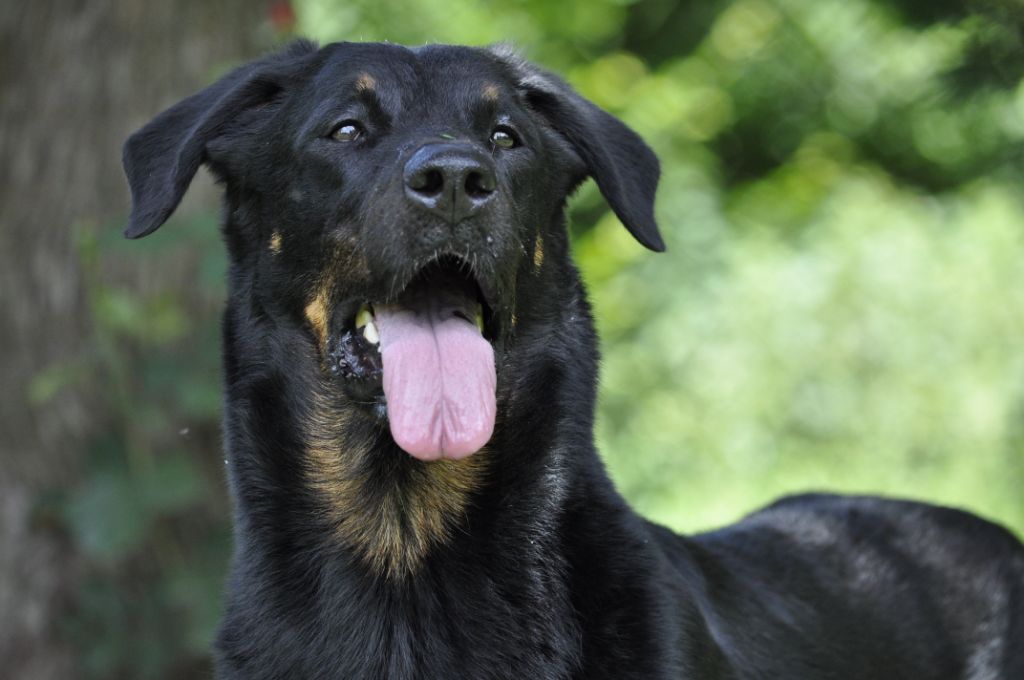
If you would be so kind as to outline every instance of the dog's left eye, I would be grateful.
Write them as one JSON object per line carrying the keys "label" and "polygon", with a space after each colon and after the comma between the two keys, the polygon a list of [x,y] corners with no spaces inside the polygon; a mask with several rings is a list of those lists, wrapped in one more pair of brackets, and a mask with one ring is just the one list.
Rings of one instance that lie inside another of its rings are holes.
{"label": "dog's left eye", "polygon": [[347,120],[340,123],[334,128],[330,134],[330,138],[339,142],[351,142],[356,140],[362,135],[363,131],[362,127],[357,121]]}
{"label": "dog's left eye", "polygon": [[516,135],[510,128],[503,126],[498,126],[493,131],[489,140],[496,146],[505,149],[510,149],[519,145],[519,141]]}

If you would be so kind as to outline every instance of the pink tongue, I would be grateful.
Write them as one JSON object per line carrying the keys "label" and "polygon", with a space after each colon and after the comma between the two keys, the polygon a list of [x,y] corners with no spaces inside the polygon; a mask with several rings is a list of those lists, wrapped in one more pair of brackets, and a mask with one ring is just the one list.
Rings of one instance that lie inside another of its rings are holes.
{"label": "pink tongue", "polygon": [[492,347],[472,323],[454,315],[450,306],[430,304],[428,309],[410,309],[404,306],[388,305],[375,310],[383,367],[383,386],[392,436],[401,448],[420,460],[459,459],[478,451],[490,438],[493,431],[496,409],[496,373]]}

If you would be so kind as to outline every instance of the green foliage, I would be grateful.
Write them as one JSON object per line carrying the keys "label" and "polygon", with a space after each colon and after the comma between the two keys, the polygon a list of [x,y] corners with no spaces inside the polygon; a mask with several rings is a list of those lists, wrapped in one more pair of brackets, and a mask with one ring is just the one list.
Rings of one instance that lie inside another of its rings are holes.
{"label": "green foliage", "polygon": [[[297,0],[298,32],[324,41],[382,39],[405,43],[513,41],[529,57],[565,74],[580,91],[634,126],[657,150],[665,170],[657,210],[670,253],[654,256],[632,242],[590,183],[570,206],[576,253],[592,293],[604,351],[598,438],[617,483],[642,512],[677,528],[695,530],[726,522],[781,493],[815,488],[900,495],[967,507],[1024,531],[1024,357],[1018,349],[1024,335],[1024,204],[1020,196],[1024,139],[1024,14],[1016,0],[706,0],[506,0]],[[93,322],[92,351],[40,373],[28,396],[41,405],[66,388],[94,394],[102,438],[88,443],[80,482],[49,504],[86,564],[66,633],[83,649],[83,667],[90,677],[173,678],[203,676],[229,544],[217,429],[220,396],[216,322],[224,265],[213,216],[170,226],[151,238],[125,245],[114,225],[82,231],[82,255]],[[200,285],[188,290],[125,290],[110,283],[105,264],[126,256],[186,268]]]}
{"label": "green foliage", "polygon": [[[208,647],[220,613],[219,596],[230,546],[217,435],[220,396],[215,311],[223,292],[224,259],[211,216],[191,221],[178,220],[148,244],[124,242],[116,225],[78,228],[80,259],[88,286],[87,300],[94,325],[87,352],[46,369],[31,386],[30,398],[41,406],[65,389],[81,390],[93,396],[92,413],[104,419],[94,430],[103,434],[87,444],[78,482],[49,499],[48,510],[64,529],[84,564],[69,619],[61,623],[64,634],[82,651],[82,675],[91,678],[155,678],[195,676],[208,662]],[[209,287],[190,291],[139,291],[123,289],[107,281],[108,265],[130,252],[132,257],[177,262],[202,280],[206,271]],[[202,338],[200,349],[189,343]]]}
{"label": "green foliage", "polygon": [[[853,177],[836,190],[807,231],[795,242],[766,229],[745,235],[729,248],[715,274],[671,287],[678,274],[670,261],[642,261],[602,285],[596,312],[610,342],[606,353],[600,435],[615,477],[641,509],[677,527],[692,530],[722,523],[780,494],[813,488],[907,496],[967,507],[1024,529],[1022,447],[1018,437],[1024,370],[1018,342],[1024,332],[1024,268],[1020,263],[1024,211],[1015,195],[1003,186],[972,190],[944,205],[882,185],[878,177]],[[646,296],[648,313],[637,314],[637,295]],[[603,238],[600,228],[586,239]],[[657,281],[655,295],[644,290]]]}

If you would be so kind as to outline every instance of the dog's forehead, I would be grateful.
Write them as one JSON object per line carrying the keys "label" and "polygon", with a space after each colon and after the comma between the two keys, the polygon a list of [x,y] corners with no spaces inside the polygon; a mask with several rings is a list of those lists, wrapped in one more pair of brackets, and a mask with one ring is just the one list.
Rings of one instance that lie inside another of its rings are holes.
{"label": "dog's forehead", "polygon": [[324,59],[315,79],[317,88],[342,95],[370,91],[390,110],[401,110],[416,100],[433,99],[451,103],[476,99],[495,100],[514,89],[506,71],[497,57],[486,49],[446,45],[430,45],[414,48],[384,43],[338,43],[324,48]]}

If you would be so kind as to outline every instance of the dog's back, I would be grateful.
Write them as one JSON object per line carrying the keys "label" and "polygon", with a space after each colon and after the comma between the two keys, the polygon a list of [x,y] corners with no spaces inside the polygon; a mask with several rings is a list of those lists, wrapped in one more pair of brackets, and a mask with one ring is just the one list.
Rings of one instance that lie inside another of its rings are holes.
{"label": "dog's back", "polygon": [[686,543],[685,559],[697,566],[704,580],[697,599],[715,641],[741,677],[790,678],[902,678],[918,680],[1024,678],[1024,548],[1007,530],[962,511],[910,502],[864,497],[804,495],[783,499],[728,528],[694,537]]}

